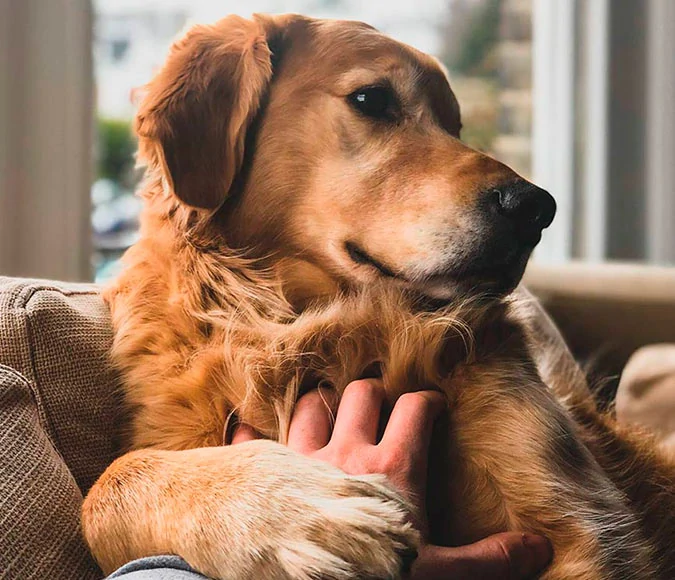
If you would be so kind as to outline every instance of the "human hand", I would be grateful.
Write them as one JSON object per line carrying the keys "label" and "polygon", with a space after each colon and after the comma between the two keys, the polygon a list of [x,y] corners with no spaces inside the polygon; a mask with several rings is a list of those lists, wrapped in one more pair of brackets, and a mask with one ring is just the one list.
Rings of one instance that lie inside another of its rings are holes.
{"label": "human hand", "polygon": [[[445,400],[442,394],[430,390],[404,394],[396,402],[381,439],[377,440],[382,407],[385,397],[381,382],[376,380],[359,380],[347,386],[340,401],[333,429],[331,418],[338,401],[333,391],[315,390],[302,397],[297,403],[289,431],[288,446],[300,453],[326,461],[352,475],[383,474],[411,503],[414,523],[426,538],[427,527],[425,498],[428,452],[434,421],[445,409]],[[545,538],[531,534],[508,532],[489,537],[472,545],[454,548],[424,545],[412,568],[411,578],[421,580],[462,579],[523,579],[533,577],[547,565],[551,558],[551,546]],[[241,425],[234,432],[232,443],[240,443],[257,437],[249,426]]]}

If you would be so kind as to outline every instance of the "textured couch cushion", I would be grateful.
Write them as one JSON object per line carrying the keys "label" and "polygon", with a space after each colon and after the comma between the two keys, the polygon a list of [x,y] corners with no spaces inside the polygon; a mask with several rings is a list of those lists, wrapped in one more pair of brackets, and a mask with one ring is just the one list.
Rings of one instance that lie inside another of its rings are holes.
{"label": "textured couch cushion", "polygon": [[100,578],[100,574],[82,542],[78,521],[82,494],[71,474],[46,432],[33,389],[26,379],[11,369],[0,365],[0,553],[0,577],[9,579],[28,578]]}
{"label": "textured couch cushion", "polygon": [[114,374],[106,363],[113,335],[108,312],[95,286],[0,278],[0,578],[96,578],[101,576],[80,538],[78,513],[82,497],[116,454],[115,435],[119,405],[119,395]]}

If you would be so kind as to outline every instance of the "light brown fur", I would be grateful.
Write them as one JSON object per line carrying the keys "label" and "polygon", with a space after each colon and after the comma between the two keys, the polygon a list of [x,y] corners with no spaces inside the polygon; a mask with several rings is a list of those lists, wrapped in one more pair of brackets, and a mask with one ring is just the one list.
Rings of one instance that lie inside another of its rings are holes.
{"label": "light brown fur", "polygon": [[[406,503],[379,477],[355,478],[268,441],[223,447],[229,415],[233,412],[272,440],[284,441],[293,407],[301,393],[322,383],[341,391],[350,382],[379,367],[392,404],[403,392],[430,387],[444,390],[450,402],[450,422],[435,443],[429,502],[433,542],[449,545],[471,541],[497,531],[519,529],[547,534],[556,553],[546,579],[672,578],[675,560],[667,546],[675,533],[675,469],[647,436],[624,432],[596,411],[583,377],[560,343],[543,344],[527,299],[486,299],[481,279],[461,272],[482,233],[474,215],[481,193],[517,177],[511,170],[459,142],[459,108],[436,61],[357,23],[315,21],[295,16],[255,17],[252,21],[230,17],[211,27],[197,27],[175,46],[166,66],[150,84],[137,118],[141,160],[147,165],[141,239],[125,256],[126,269],[107,294],[115,326],[114,361],[122,372],[132,416],[129,441],[132,451],[114,463],[92,489],[83,506],[83,533],[105,572],[133,558],[156,553],[178,553],[201,572],[222,579],[400,577],[404,555],[417,547],[419,538],[406,519]],[[365,122],[344,104],[346,95],[385,77],[405,100],[405,118],[387,127]],[[391,278],[369,265],[350,261],[341,244],[345,239],[357,243],[394,272]]]}

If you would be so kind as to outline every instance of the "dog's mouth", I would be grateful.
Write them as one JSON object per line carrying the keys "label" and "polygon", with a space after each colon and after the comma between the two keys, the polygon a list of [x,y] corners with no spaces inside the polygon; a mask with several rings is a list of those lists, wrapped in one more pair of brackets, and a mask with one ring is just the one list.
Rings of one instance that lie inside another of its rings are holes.
{"label": "dog's mouth", "polygon": [[345,243],[345,249],[351,260],[357,264],[362,265],[370,266],[379,272],[383,277],[405,280],[404,276],[396,273],[391,269],[379,261],[374,258],[356,244],[349,241]]}
{"label": "dog's mouth", "polygon": [[396,280],[418,293],[441,303],[446,303],[459,295],[476,294],[492,295],[498,298],[509,293],[519,284],[532,248],[512,253],[499,261],[477,260],[422,277],[411,278],[404,273],[398,272],[372,256],[355,242],[347,242],[343,245],[349,257],[355,264],[371,268],[384,278]]}

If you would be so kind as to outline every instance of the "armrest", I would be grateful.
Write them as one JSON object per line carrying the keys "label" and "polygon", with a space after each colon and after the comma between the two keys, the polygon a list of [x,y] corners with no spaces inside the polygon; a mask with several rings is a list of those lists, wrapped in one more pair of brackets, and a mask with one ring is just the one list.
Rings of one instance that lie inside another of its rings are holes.
{"label": "armrest", "polygon": [[534,263],[529,266],[524,279],[525,284],[542,302],[561,330],[575,355],[584,358],[601,355],[604,371],[619,374],[632,352],[645,345],[668,342],[675,343],[675,268],[659,267],[630,264],[601,264],[573,263],[557,266],[546,266]]}
{"label": "armrest", "polygon": [[0,579],[35,578],[94,580],[102,575],[81,539],[79,521],[83,495],[117,454],[115,435],[120,419],[119,390],[114,372],[108,363],[108,353],[112,340],[112,329],[108,309],[94,286],[50,281],[0,278],[0,508]]}
{"label": "armrest", "polygon": [[0,364],[0,438],[2,445],[0,456],[0,561],[0,578],[31,578],[36,577],[64,580],[75,578],[86,580],[100,579],[102,575],[85,546],[80,534],[79,517],[82,495],[74,478],[43,428],[38,407],[30,383],[13,369]]}

